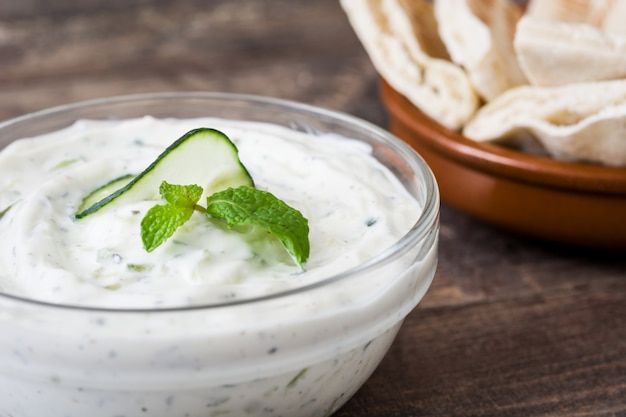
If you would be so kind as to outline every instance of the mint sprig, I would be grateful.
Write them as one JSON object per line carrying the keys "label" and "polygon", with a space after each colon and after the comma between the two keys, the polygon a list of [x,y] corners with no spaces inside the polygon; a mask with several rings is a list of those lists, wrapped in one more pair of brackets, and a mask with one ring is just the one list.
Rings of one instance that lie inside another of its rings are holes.
{"label": "mint sprig", "polygon": [[280,240],[300,268],[308,258],[310,250],[308,221],[301,213],[270,193],[248,186],[241,186],[220,191],[208,197],[206,209],[197,203],[203,191],[199,185],[174,185],[163,181],[160,187],[160,192],[167,204],[153,206],[146,214],[141,223],[141,237],[146,251],[151,252],[171,237],[176,230],[190,219],[195,210],[211,218],[223,220],[229,228],[240,226],[249,225],[261,228]]}

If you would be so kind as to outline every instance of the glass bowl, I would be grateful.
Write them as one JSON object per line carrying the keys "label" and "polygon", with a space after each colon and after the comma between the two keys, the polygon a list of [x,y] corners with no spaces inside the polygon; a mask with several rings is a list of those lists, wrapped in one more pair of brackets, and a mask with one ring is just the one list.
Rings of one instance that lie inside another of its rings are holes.
{"label": "glass bowl", "polygon": [[38,135],[64,128],[81,119],[125,119],[145,116],[187,118],[210,116],[233,120],[268,122],[311,134],[331,132],[371,144],[375,157],[392,171],[423,208],[417,222],[402,238],[381,254],[352,269],[294,289],[248,299],[179,308],[133,309],[94,308],[37,301],[0,292],[0,415],[16,417],[60,416],[75,417],[151,416],[156,417],[205,417],[210,415],[314,417],[331,415],[357,391],[383,358],[407,314],[418,304],[431,284],[436,267],[439,220],[439,194],[434,178],[424,161],[405,144],[387,132],[354,117],[306,105],[260,97],[212,93],[166,93],[109,98],[54,108],[0,123],[0,149],[19,138]]}

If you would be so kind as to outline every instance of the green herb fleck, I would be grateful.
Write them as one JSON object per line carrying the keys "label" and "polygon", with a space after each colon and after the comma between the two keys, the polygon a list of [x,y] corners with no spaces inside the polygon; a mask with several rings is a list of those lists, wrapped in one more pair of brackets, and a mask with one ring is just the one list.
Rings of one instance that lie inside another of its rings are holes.
{"label": "green herb fleck", "polygon": [[12,206],[13,205],[10,205],[1,211],[0,212],[0,219],[9,211]]}
{"label": "green herb fleck", "polygon": [[297,373],[289,382],[286,386],[286,389],[289,389],[295,387],[295,386],[300,379],[305,375],[308,370],[308,368],[304,368]]}
{"label": "green herb fleck", "polygon": [[127,269],[136,272],[142,272],[147,271],[152,269],[152,266],[148,264],[134,264],[131,263],[127,264]]}
{"label": "green herb fleck", "polygon": [[55,166],[54,165],[53,170],[55,170],[63,168],[73,164],[79,161],[79,159],[77,158],[72,158],[74,159],[70,159],[64,160],[60,162]]}
{"label": "green herb fleck", "polygon": [[112,284],[114,285],[110,285],[103,287],[106,289],[111,291],[115,291],[121,288],[121,285],[119,284]]}

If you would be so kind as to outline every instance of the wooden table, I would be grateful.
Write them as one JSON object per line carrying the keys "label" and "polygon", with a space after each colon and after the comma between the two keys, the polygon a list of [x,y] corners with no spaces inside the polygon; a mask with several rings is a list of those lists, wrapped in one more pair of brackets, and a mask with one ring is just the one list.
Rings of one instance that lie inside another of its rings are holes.
{"label": "wooden table", "polygon": [[[441,212],[440,264],[433,286],[419,307],[407,319],[399,337],[377,371],[353,399],[337,413],[337,417],[496,416],[626,416],[626,258],[625,254],[570,248],[514,236],[482,224],[444,205]],[[385,127],[386,119],[378,94],[377,75],[336,1],[252,0],[93,0],[78,2],[71,0],[7,0],[0,2],[0,120],[55,105],[92,98],[122,94],[161,91],[220,91],[259,94],[301,101],[347,112]]]}

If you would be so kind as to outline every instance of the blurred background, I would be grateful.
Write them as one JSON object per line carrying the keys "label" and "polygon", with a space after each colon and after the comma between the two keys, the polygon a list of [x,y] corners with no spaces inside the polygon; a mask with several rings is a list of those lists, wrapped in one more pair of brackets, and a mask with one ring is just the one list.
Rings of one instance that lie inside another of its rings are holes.
{"label": "blurred background", "polygon": [[359,43],[348,27],[345,16],[337,1],[327,0],[313,2],[282,0],[247,1],[235,0],[138,0],[134,1],[116,0],[6,0],[0,2],[0,120],[54,105],[103,96],[158,91],[222,91],[261,94],[302,101],[347,111],[379,123],[383,122],[382,109],[376,97],[375,73]]}

